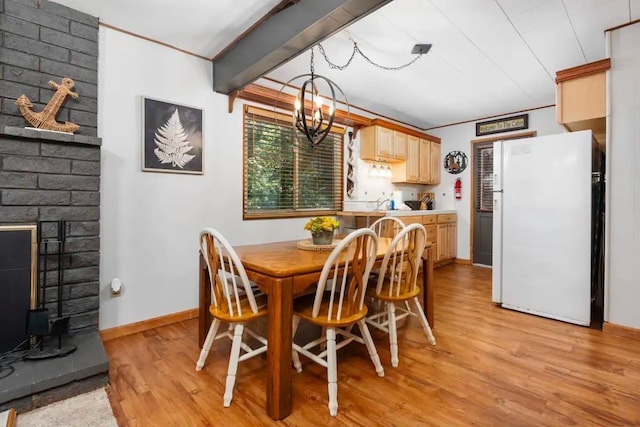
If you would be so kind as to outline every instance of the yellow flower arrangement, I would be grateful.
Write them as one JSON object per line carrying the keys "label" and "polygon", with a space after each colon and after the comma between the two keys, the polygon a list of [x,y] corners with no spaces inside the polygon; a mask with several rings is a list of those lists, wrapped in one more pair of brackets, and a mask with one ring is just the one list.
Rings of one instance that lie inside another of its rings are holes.
{"label": "yellow flower arrangement", "polygon": [[311,219],[305,224],[304,229],[312,232],[312,233],[317,233],[323,231],[333,231],[339,227],[339,222],[333,218],[324,216],[326,217],[316,217]]}

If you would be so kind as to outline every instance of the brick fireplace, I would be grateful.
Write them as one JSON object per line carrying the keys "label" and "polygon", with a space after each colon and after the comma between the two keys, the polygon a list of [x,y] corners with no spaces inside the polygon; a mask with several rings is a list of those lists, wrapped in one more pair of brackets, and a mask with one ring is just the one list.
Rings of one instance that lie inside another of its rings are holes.
{"label": "brick fireplace", "polygon": [[[36,225],[42,221],[65,221],[65,242],[61,263],[63,278],[61,289],[62,301],[62,317],[69,317],[69,334],[63,338],[66,343],[76,346],[77,350],[67,356],[38,361],[18,361],[11,364],[13,372],[4,378],[0,375],[0,411],[8,407],[23,409],[41,405],[106,384],[108,377],[108,360],[98,333],[100,245],[100,140],[97,136],[98,19],[47,0],[0,0],[0,136],[0,225]],[[47,83],[51,80],[59,83],[63,77],[73,78],[78,99],[67,100],[57,116],[59,122],[70,121],[81,125],[75,135],[27,129],[28,124],[22,117],[14,101],[23,93],[33,102],[33,111],[41,111],[54,92]],[[58,316],[57,257],[48,257],[47,263],[48,276],[43,280],[43,259],[38,266],[40,283],[46,283],[44,301],[51,320]],[[55,237],[55,223],[47,223],[39,230],[43,239]]]}
{"label": "brick fireplace", "polygon": [[[0,410],[4,406],[28,407],[60,398],[107,382],[108,363],[98,332],[99,289],[100,141],[97,137],[53,133],[6,126],[0,133],[0,224],[37,224],[41,221],[66,221],[66,237],[62,259],[63,278],[62,289],[62,315],[69,318],[69,336],[63,339],[79,347],[76,351],[65,357],[40,361],[23,361],[12,364],[17,371],[0,381]],[[57,266],[57,258],[49,258],[45,292],[45,307],[49,309],[51,319],[57,318],[58,277],[51,269]],[[57,230],[47,224],[41,228],[42,238],[52,238]],[[44,283],[43,276],[44,263],[40,262],[40,284]]]}

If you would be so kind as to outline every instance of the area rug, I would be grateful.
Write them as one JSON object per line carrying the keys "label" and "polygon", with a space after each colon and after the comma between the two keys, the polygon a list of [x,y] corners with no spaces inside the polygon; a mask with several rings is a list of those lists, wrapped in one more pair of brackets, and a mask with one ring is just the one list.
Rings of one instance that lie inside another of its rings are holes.
{"label": "area rug", "polygon": [[96,390],[69,398],[28,412],[18,414],[15,427],[118,427],[105,388],[101,388]]}

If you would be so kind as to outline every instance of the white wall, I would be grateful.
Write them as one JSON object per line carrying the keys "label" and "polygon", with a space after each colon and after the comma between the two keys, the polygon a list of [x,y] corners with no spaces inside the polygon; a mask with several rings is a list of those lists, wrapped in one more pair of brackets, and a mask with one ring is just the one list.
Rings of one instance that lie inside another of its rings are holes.
{"label": "white wall", "polygon": [[611,323],[640,329],[640,311],[638,307],[640,299],[640,107],[640,24],[636,23],[607,33],[611,58],[611,69],[609,73],[608,84],[609,100],[607,146],[608,159],[607,182],[607,220],[606,239],[608,246],[606,255],[605,304],[605,320]]}
{"label": "white wall", "polygon": [[[470,259],[470,247],[471,243],[470,228],[471,214],[470,210],[472,193],[470,186],[470,175],[472,168],[470,163],[465,171],[456,175],[450,174],[443,169],[441,176],[441,184],[428,191],[436,191],[436,209],[456,209],[458,214],[457,259]],[[475,135],[475,121],[432,130],[427,132],[442,139],[441,150],[441,166],[447,153],[454,151],[463,151],[471,162],[472,146],[471,141],[482,138]],[[532,131],[537,131],[538,136],[567,132],[564,128],[556,122],[556,110],[554,106],[542,109],[529,111],[529,129],[492,135],[488,136],[506,136],[511,134]],[[457,178],[462,180],[462,200],[454,200],[454,185]]]}
{"label": "white wall", "polygon": [[[212,226],[222,231],[232,244],[257,243],[276,240],[293,240],[307,237],[303,228],[306,218],[284,220],[242,221],[242,105],[237,101],[233,114],[227,112],[228,97],[213,92],[210,62],[100,26],[99,87],[99,128],[102,139],[101,220],[101,295],[99,327],[104,329],[194,308],[198,306],[198,233],[204,226]],[[141,172],[142,95],[197,107],[204,109],[204,175]],[[123,296],[110,298],[109,283],[115,277],[121,278],[124,288]]]}

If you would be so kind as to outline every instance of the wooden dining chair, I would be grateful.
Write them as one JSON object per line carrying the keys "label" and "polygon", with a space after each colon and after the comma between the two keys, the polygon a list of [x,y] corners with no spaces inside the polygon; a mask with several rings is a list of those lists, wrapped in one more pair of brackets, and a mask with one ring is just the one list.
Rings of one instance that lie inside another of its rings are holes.
{"label": "wooden dining chair", "polygon": [[[375,221],[369,228],[373,230],[378,237],[383,237],[394,238],[401,230],[405,228],[405,225],[403,221],[396,217],[384,216]],[[374,268],[371,273],[370,279],[377,276],[379,273],[379,269]]]}
{"label": "wooden dining chair", "polygon": [[[239,258],[233,248],[220,232],[212,228],[206,228],[200,234],[200,245],[202,254],[205,260],[211,285],[211,304],[209,308],[213,320],[207,335],[196,366],[197,372],[203,368],[213,343],[217,339],[226,337],[232,340],[225,390],[223,401],[225,408],[231,405],[238,363],[265,352],[267,348],[267,339],[244,326],[248,322],[267,315],[267,300],[264,294],[256,295]],[[243,335],[245,331],[263,345],[255,349],[243,342]],[[218,330],[221,322],[229,322],[229,330],[218,334]]]}
{"label": "wooden dining chair", "polygon": [[405,225],[403,221],[396,217],[388,216],[384,216],[375,221],[369,228],[373,230],[378,237],[388,237],[392,238],[396,236],[401,230],[405,228]]}
{"label": "wooden dining chair", "polygon": [[[371,336],[365,321],[367,310],[364,300],[369,274],[375,261],[377,250],[377,237],[372,230],[365,228],[351,233],[339,243],[329,256],[322,270],[315,294],[304,296],[294,301],[293,335],[295,335],[300,319],[324,327],[326,331],[324,335],[302,346],[294,343],[293,362],[299,373],[302,367],[298,353],[327,368],[329,403],[329,411],[332,416],[337,415],[337,350],[354,341],[365,344],[378,376],[384,376],[384,371]],[[326,341],[326,349],[316,354],[310,351]],[[362,337],[352,334],[351,327],[357,323]],[[335,285],[328,291],[325,286],[330,279]],[[343,336],[343,340],[336,342],[337,333]]]}
{"label": "wooden dining chair", "polygon": [[[398,233],[389,247],[383,259],[375,285],[368,288],[367,295],[383,302],[386,306],[386,310],[367,316],[366,323],[384,331],[389,334],[391,361],[393,367],[397,367],[399,363],[397,335],[397,321],[410,315],[418,317],[421,323],[430,344],[436,344],[432,331],[419,301],[420,289],[417,282],[417,277],[426,240],[426,230],[422,224],[410,224]],[[416,309],[414,313],[410,308],[408,302],[413,302]],[[401,315],[396,315],[396,310],[402,311]]]}

